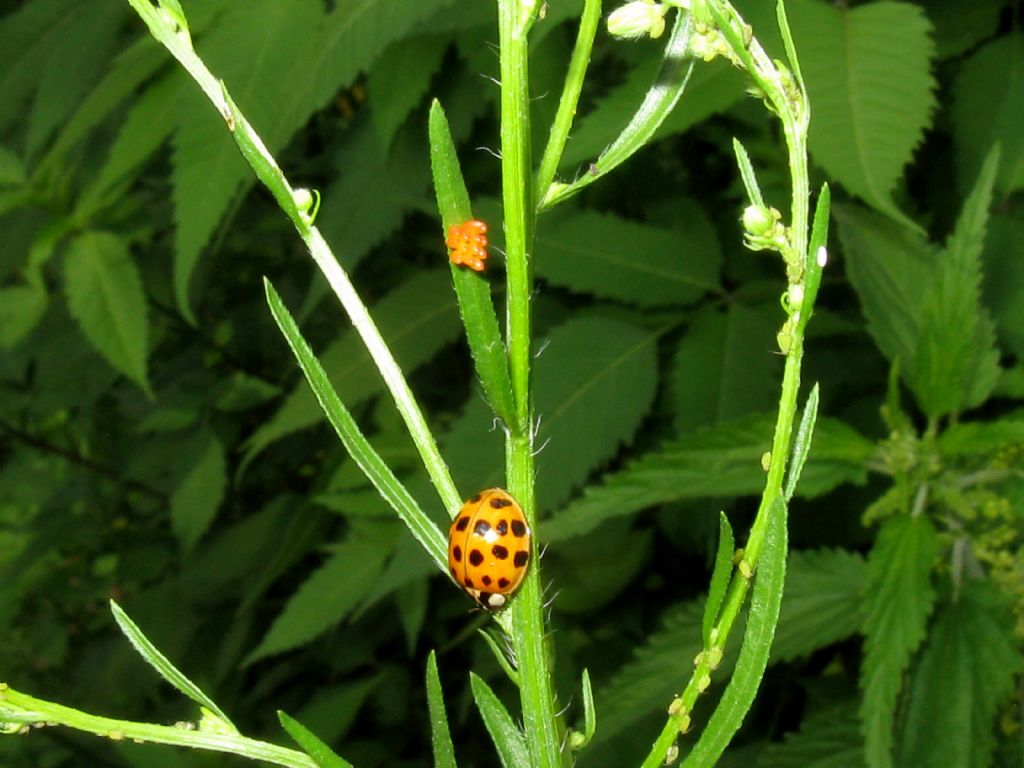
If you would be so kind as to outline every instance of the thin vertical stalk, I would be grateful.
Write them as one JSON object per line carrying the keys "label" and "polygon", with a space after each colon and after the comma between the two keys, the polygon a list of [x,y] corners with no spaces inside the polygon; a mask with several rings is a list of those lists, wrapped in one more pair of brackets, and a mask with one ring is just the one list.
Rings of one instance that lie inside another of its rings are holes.
{"label": "thin vertical stalk", "polygon": [[[499,28],[501,95],[501,150],[507,282],[507,344],[516,416],[506,439],[506,474],[510,492],[518,500],[532,528],[537,529],[532,442],[532,406],[530,394],[531,336],[530,300],[532,289],[531,263],[535,218],[531,149],[527,35],[538,8],[518,0],[499,0]],[[531,555],[534,563],[512,606],[512,640],[518,666],[524,731],[532,768],[556,768],[563,765],[561,728],[556,714],[543,615],[543,598],[537,562],[537,544],[535,538]]]}

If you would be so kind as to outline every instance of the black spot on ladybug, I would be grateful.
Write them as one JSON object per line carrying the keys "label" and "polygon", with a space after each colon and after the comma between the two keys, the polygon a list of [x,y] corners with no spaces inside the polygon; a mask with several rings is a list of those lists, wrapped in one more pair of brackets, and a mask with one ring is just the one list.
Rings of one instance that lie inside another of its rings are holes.
{"label": "black spot on ladybug", "polygon": [[454,567],[450,567],[450,572],[453,579],[457,579],[457,576],[456,571]]}
{"label": "black spot on ladybug", "polygon": [[501,519],[495,527],[496,532],[501,536],[505,536],[508,531],[508,521]]}
{"label": "black spot on ladybug", "polygon": [[498,587],[501,589],[505,589],[511,584],[508,578],[500,577],[498,583]]}
{"label": "black spot on ladybug", "polygon": [[482,494],[478,493],[472,496],[469,500],[472,504],[473,503],[479,502],[482,497]]}
{"label": "black spot on ladybug", "polygon": [[491,576],[486,575],[485,574],[482,578],[482,584],[485,586],[490,586],[492,582]]}
{"label": "black spot on ladybug", "polygon": [[464,582],[464,586],[469,589],[473,589],[474,585],[472,579],[471,579],[467,577]]}
{"label": "black spot on ladybug", "polygon": [[491,550],[493,556],[499,560],[503,560],[508,558],[509,553],[507,548],[499,544],[500,545],[494,545]]}
{"label": "black spot on ladybug", "polygon": [[526,526],[524,522],[520,520],[512,520],[511,527],[513,535],[518,538],[525,536],[526,532]]}
{"label": "black spot on ladybug", "polygon": [[479,549],[475,549],[470,552],[469,557],[469,561],[471,565],[476,566],[480,566],[484,560],[484,555]]}
{"label": "black spot on ladybug", "polygon": [[512,505],[512,501],[506,498],[496,497],[490,500],[490,506],[495,509],[501,509]]}
{"label": "black spot on ladybug", "polygon": [[513,562],[515,566],[520,568],[524,567],[528,563],[529,555],[527,551],[519,551],[514,555]]}
{"label": "black spot on ladybug", "polygon": [[462,550],[457,544],[453,549],[452,553],[453,559],[457,562],[462,562]]}
{"label": "black spot on ladybug", "polygon": [[455,529],[460,532],[465,530],[469,523],[470,519],[468,515],[459,518],[456,524]]}
{"label": "black spot on ladybug", "polygon": [[474,534],[481,536],[486,536],[491,529],[491,525],[485,520],[479,520],[474,527]]}

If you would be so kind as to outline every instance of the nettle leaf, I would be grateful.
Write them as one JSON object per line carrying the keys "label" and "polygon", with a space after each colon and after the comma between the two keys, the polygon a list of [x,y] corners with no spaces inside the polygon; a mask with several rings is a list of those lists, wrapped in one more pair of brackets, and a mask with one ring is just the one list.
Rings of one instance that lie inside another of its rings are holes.
{"label": "nettle leaf", "polygon": [[390,145],[398,129],[415,108],[426,96],[432,78],[439,69],[449,42],[448,36],[420,36],[405,39],[389,47],[370,70],[367,79],[367,91],[373,105],[371,117],[380,146],[386,150]]}
{"label": "nettle leaf", "polygon": [[146,369],[148,323],[146,301],[139,273],[124,241],[111,233],[87,232],[74,239],[68,247],[64,266],[65,288],[71,313],[90,342],[113,366],[149,393]]}
{"label": "nettle leaf", "polygon": [[117,37],[130,10],[128,5],[117,0],[91,0],[90,2],[67,5],[61,19],[47,31],[47,36],[54,36],[52,46],[45,60],[40,62],[36,75],[37,92],[28,116],[26,139],[26,152],[30,157],[42,149],[53,132],[71,113],[103,72],[111,55],[114,51]]}
{"label": "nettle leaf", "polygon": [[[309,42],[315,38],[323,13],[321,3],[311,0],[282,3],[277,0],[252,0],[232,6],[220,19],[217,25],[198,42],[198,48],[213,73],[229,86],[233,100],[256,128],[272,153],[280,148],[311,112],[309,85],[304,87],[317,52]],[[176,228],[175,239],[174,287],[179,308],[187,318],[191,316],[188,299],[189,281],[201,251],[239,188],[251,186],[255,179],[227,130],[222,117],[212,110],[205,95],[198,89],[190,89],[181,100],[175,137],[173,179]]]}
{"label": "nettle leaf", "polygon": [[[671,443],[632,462],[624,469],[604,477],[602,483],[585,488],[583,495],[541,524],[541,537],[547,542],[586,534],[608,518],[631,514],[656,505],[688,499],[758,494],[765,483],[760,458],[770,447],[774,415],[757,414],[729,423],[698,430],[680,441]],[[865,463],[874,452],[874,444],[841,422],[818,418],[813,447],[797,490],[797,496],[813,498],[845,482],[863,482],[866,475]]]}
{"label": "nettle leaf", "polygon": [[915,355],[908,361],[907,376],[922,408],[928,416],[937,417],[979,405],[991,392],[999,377],[999,353],[995,346],[994,326],[988,312],[981,304],[981,254],[986,232],[993,185],[1000,155],[997,147],[988,155],[974,189],[966,201],[955,228],[936,266],[933,280],[925,294],[921,317],[921,332]]}
{"label": "nettle leaf", "polygon": [[40,75],[53,52],[58,50],[62,37],[68,28],[73,28],[78,14],[89,14],[88,4],[79,4],[77,9],[70,7],[66,0],[37,0],[22,4],[20,8],[0,19],[0,134],[5,134],[13,123],[24,116],[24,103],[38,86]]}
{"label": "nettle leaf", "polygon": [[805,551],[792,551],[790,556],[780,617],[772,650],[772,663],[791,660],[814,652],[857,633],[861,624],[860,612],[862,595],[867,581],[867,569],[864,559],[858,554],[844,550],[821,549]]}
{"label": "nettle leaf", "polygon": [[34,329],[42,317],[49,303],[48,295],[41,286],[31,285],[18,285],[6,288],[0,288],[0,348],[10,349]]}
{"label": "nettle leaf", "polygon": [[[430,177],[429,155],[422,136],[412,132],[400,134],[391,150],[385,150],[371,124],[367,123],[356,130],[344,154],[345,164],[337,180],[324,192],[324,201],[318,216],[318,226],[337,254],[341,265],[350,271],[375,246],[399,226],[408,210],[419,200],[424,200]],[[438,237],[437,265],[446,263],[443,238]]]}
{"label": "nettle leaf", "polygon": [[809,144],[813,157],[826,169],[826,173],[873,207],[904,224],[913,224],[898,208],[891,194],[930,122],[935,103],[935,83],[930,71],[934,52],[929,21],[920,7],[906,3],[886,2],[872,3],[851,9],[808,0],[787,3],[787,10],[814,114],[810,129]]}
{"label": "nettle leaf", "polygon": [[820,710],[813,710],[803,719],[799,732],[786,734],[783,741],[769,744],[758,756],[757,768],[848,768],[864,764],[863,748],[858,726],[856,707],[851,703]]}
{"label": "nettle leaf", "polygon": [[[446,269],[416,272],[372,307],[371,314],[400,366],[409,375],[457,337],[460,331],[456,302],[448,285],[449,277]],[[349,328],[317,356],[341,399],[349,409],[384,390],[383,380],[357,333]],[[326,418],[305,381],[295,387],[275,414],[248,439],[244,464],[272,443],[291,433],[320,423]]]}
{"label": "nettle leaf", "polygon": [[394,533],[389,529],[373,535],[355,535],[338,547],[325,563],[307,579],[290,598],[257,647],[247,657],[245,664],[306,644],[332,627],[344,620],[374,586],[393,545]]}
{"label": "nettle leaf", "polygon": [[991,765],[995,743],[995,722],[1000,706],[1013,694],[1015,676],[1024,671],[1024,662],[1019,649],[1019,638],[1014,636],[1009,612],[989,583],[976,581],[963,583],[958,598],[942,606],[911,682],[909,704],[906,714],[897,764],[902,766],[984,768]]}
{"label": "nettle leaf", "polygon": [[[995,187],[1005,195],[1024,187],[1024,132],[1020,129],[1024,121],[1024,35],[1018,31],[998,38],[980,48],[959,68],[955,85],[952,116],[955,129],[954,137],[957,147],[957,169],[961,188],[967,191],[991,146],[997,143],[1002,147],[1002,158]],[[958,21],[963,10],[958,3]]]}
{"label": "nettle leaf", "polygon": [[697,209],[688,226],[670,230],[630,221],[608,214],[584,211],[552,221],[549,226],[542,226],[538,232],[536,270],[540,277],[571,290],[644,306],[683,304],[693,302],[705,293],[719,290],[718,274],[721,264],[721,254],[714,231],[709,221]]}
{"label": "nettle leaf", "polygon": [[680,341],[672,365],[670,384],[677,432],[682,433],[710,423],[728,421],[753,412],[770,410],[777,402],[777,383],[780,379],[784,358],[772,352],[776,348],[775,335],[784,315],[776,300],[752,307],[732,300],[723,313],[716,310],[701,312]]}
{"label": "nettle leaf", "polygon": [[170,512],[172,528],[185,550],[190,550],[209,528],[224,497],[227,484],[227,471],[224,447],[212,433],[208,433],[204,442],[191,458],[190,466],[171,495],[170,502]]}
{"label": "nettle leaf", "polygon": [[864,597],[865,655],[861,671],[862,702],[860,710],[868,765],[872,768],[892,766],[893,727],[896,703],[911,656],[924,639],[927,619],[932,610],[935,594],[932,584],[932,572],[939,550],[938,535],[930,520],[923,516],[900,515],[889,519],[880,530],[868,559],[868,579]]}
{"label": "nettle leaf", "polygon": [[609,740],[647,716],[664,712],[664,708],[691,675],[695,656],[701,650],[703,601],[696,600],[670,607],[664,611],[662,626],[648,635],[647,640],[636,648],[633,658],[621,666],[610,682],[595,691],[596,710],[601,713],[601,721],[589,748],[594,751],[599,744]]}

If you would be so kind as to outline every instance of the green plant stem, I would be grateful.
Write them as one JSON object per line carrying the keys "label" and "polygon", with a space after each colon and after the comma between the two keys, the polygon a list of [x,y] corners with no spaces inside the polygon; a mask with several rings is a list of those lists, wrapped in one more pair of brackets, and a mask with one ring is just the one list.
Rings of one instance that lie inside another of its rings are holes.
{"label": "green plant stem", "polygon": [[601,0],[586,0],[574,49],[557,111],[552,124],[550,136],[540,163],[535,188],[535,199],[542,199],[555,177],[576,112],[578,102],[589,63],[593,44],[601,16]]}
{"label": "green plant stem", "polygon": [[316,762],[301,752],[234,734],[200,730],[176,726],[168,726],[122,720],[98,716],[24,694],[0,684],[0,723],[20,723],[26,726],[40,725],[61,725],[109,738],[114,741],[148,742],[227,753],[288,768],[317,768]]}
{"label": "green plant stem", "polygon": [[[507,340],[516,419],[506,438],[506,473],[509,490],[520,503],[532,529],[537,530],[532,443],[532,405],[530,395],[531,334],[530,304],[532,288],[531,262],[535,219],[531,149],[527,35],[537,9],[517,0],[499,0],[499,20],[501,95],[501,148],[507,282]],[[536,540],[531,555],[533,564],[512,605],[512,640],[518,668],[524,732],[532,768],[555,768],[563,764],[561,728],[557,717],[548,658]]]}

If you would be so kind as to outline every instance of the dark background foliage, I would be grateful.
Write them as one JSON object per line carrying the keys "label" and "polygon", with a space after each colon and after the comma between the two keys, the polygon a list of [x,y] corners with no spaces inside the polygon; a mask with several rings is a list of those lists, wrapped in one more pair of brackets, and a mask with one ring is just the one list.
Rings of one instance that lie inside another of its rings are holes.
{"label": "dark background foliage", "polygon": [[[121,0],[0,3],[0,606],[0,681],[95,713],[167,723],[195,717],[188,704],[154,679],[115,627],[106,603],[115,598],[166,654],[203,686],[247,733],[281,741],[274,710],[286,709],[360,767],[430,763],[423,675],[426,653],[436,648],[461,765],[497,764],[466,685],[470,668],[515,700],[477,629],[488,623],[431,565],[327,429],[264,305],[262,276],[273,279],[373,443],[440,523],[446,520],[375,369],[288,222],[254,181],[211,107]],[[791,512],[791,563],[771,667],[725,766],[1021,765],[1021,689],[1024,396],[1024,210],[1024,19],[1020,2],[843,3],[787,2],[812,102],[813,179],[834,183],[830,260],[808,342],[804,381],[821,383],[817,442]],[[783,360],[775,348],[784,278],[777,260],[742,248],[738,219],[744,203],[730,144],[738,136],[751,154],[768,201],[785,211],[788,185],[782,137],[732,69],[719,62],[698,67],[683,102],[648,150],[540,221],[536,259],[538,486],[558,685],[570,722],[579,718],[579,673],[587,667],[595,684],[599,731],[579,763],[620,768],[640,761],[699,650],[701,606],[723,509],[741,533],[754,512]],[[211,0],[184,4],[198,48],[296,183],[323,192],[318,222],[405,367],[464,495],[502,482],[501,442],[474,378],[460,326],[429,180],[425,111],[434,96],[448,111],[475,208],[496,235],[489,273],[500,298],[501,260],[494,4],[445,0]],[[613,42],[601,33],[562,173],[572,178],[615,137],[650,83],[660,44]],[[240,765],[227,757],[110,743],[53,728],[0,740],[0,761],[11,767]],[[543,146],[574,35],[577,4],[554,0],[536,31],[533,62],[535,148]],[[779,54],[772,2],[736,3],[767,47]],[[981,168],[998,143],[998,167],[986,181]],[[714,686],[695,717],[707,717],[721,686]]]}

